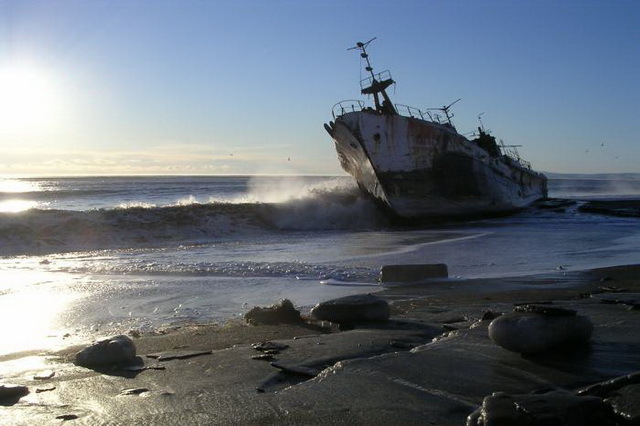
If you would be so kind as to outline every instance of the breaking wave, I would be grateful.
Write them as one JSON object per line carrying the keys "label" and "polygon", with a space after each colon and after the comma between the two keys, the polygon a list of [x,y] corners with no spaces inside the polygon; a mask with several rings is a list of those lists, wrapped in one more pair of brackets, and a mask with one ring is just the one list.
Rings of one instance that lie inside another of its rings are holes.
{"label": "breaking wave", "polygon": [[286,231],[306,231],[371,229],[384,225],[385,221],[371,202],[363,197],[355,187],[334,187],[330,188],[316,188],[297,198],[285,197],[285,201],[265,202],[219,202],[199,203],[192,197],[170,206],[159,207],[150,205],[122,205],[116,208],[83,211],[34,209],[21,212],[0,214],[0,255],[10,255],[75,251],[108,248],[137,247],[154,247],[170,244],[214,242],[231,236]]}

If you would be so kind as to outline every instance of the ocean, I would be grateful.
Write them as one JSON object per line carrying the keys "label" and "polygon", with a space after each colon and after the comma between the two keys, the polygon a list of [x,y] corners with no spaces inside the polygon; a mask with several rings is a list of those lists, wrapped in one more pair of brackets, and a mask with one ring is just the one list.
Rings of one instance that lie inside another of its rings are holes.
{"label": "ocean", "polygon": [[189,323],[221,322],[240,317],[254,305],[268,305],[286,297],[305,310],[319,301],[350,294],[378,291],[377,276],[382,265],[409,263],[447,263],[452,286],[457,280],[535,274],[557,275],[576,270],[640,262],[640,218],[634,214],[600,214],[582,208],[590,201],[640,201],[640,175],[551,175],[549,186],[551,200],[510,216],[407,226],[391,222],[367,199],[362,196],[351,177],[197,176],[31,178],[0,178],[0,321],[3,339],[0,354],[65,346],[100,336],[136,330],[144,332]]}

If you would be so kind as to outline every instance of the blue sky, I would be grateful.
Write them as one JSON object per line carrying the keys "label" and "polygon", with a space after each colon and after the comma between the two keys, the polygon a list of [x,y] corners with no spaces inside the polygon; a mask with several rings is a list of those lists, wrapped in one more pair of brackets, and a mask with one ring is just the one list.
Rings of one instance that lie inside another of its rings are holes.
{"label": "blue sky", "polygon": [[[0,174],[58,175],[75,174],[342,174],[333,145],[322,124],[331,119],[331,106],[339,100],[359,98],[360,57],[346,48],[376,36],[369,49],[375,70],[390,69],[397,84],[391,91],[393,101],[421,108],[441,106],[462,98],[454,107],[454,122],[461,133],[473,131],[482,112],[485,126],[506,143],[522,145],[519,153],[539,170],[571,173],[640,172],[640,4],[636,1],[396,1],[111,1],[2,1],[0,5],[0,87],[5,93],[0,102],[0,142],[4,152],[0,159]],[[33,80],[16,78],[16,72]]]}

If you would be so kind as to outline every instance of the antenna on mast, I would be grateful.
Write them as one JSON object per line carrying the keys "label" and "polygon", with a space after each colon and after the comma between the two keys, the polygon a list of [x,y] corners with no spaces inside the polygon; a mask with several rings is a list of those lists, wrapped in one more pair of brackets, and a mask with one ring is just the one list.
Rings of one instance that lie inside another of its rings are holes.
{"label": "antenna on mast", "polygon": [[483,112],[477,115],[479,116],[477,117],[480,124],[479,130],[483,131],[484,133],[484,125],[482,121],[482,115],[486,114]]}
{"label": "antenna on mast", "polygon": [[449,112],[450,108],[455,104],[461,100],[461,98],[460,98],[446,106],[444,106],[440,108],[427,108],[430,110],[436,110],[441,111],[444,113],[448,123],[450,125],[453,127],[453,122],[452,124],[451,120],[454,116],[454,114]]}
{"label": "antenna on mast", "polygon": [[361,52],[360,56],[366,60],[367,65],[365,69],[370,73],[372,78],[374,78],[373,69],[370,62],[369,57],[370,56],[366,53],[366,49],[367,45],[378,38],[376,37],[375,37],[366,42],[358,42],[357,41],[356,46],[346,49],[349,50],[353,50],[357,49],[361,51]]}
{"label": "antenna on mast", "polygon": [[460,98],[446,106],[444,106],[440,109],[444,112],[448,122],[452,125],[451,120],[452,117],[453,119],[454,114],[449,112],[450,108],[455,104],[461,100],[461,98]]}
{"label": "antenna on mast", "polygon": [[[384,71],[375,75],[366,49],[369,44],[378,37],[374,37],[366,42],[357,42],[355,46],[346,50],[359,50],[361,58],[365,59],[366,63],[365,69],[371,76],[361,80],[361,93],[366,94],[373,95],[376,109],[380,113],[395,115],[397,112],[386,92],[386,88],[395,83],[388,71]],[[379,96],[382,95],[382,103]]]}

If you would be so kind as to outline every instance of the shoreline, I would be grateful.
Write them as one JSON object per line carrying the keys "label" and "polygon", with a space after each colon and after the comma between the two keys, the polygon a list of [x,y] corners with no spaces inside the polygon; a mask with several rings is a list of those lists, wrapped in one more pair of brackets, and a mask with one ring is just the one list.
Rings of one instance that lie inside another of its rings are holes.
{"label": "shoreline", "polygon": [[[545,388],[573,389],[632,372],[640,363],[640,336],[633,332],[640,324],[637,313],[617,304],[606,304],[585,295],[603,292],[640,293],[640,264],[523,277],[436,281],[420,285],[386,288],[375,294],[391,302],[392,317],[388,324],[362,324],[346,332],[316,324],[253,326],[235,320],[223,325],[185,325],[164,333],[158,331],[133,338],[146,366],[157,362],[145,355],[163,352],[209,351],[204,355],[161,362],[163,369],[132,372],[97,372],[71,364],[78,346],[55,352],[30,351],[0,357],[1,380],[29,386],[30,393],[15,404],[0,406],[1,415],[13,424],[49,424],[59,415],[73,415],[80,423],[107,424],[117,422],[167,424],[222,423],[335,423],[434,422],[438,424],[464,424],[465,417],[481,404],[484,397],[496,391],[527,393]],[[489,340],[483,315],[488,312],[509,312],[515,303],[547,303],[576,310],[590,317],[596,328],[586,357],[568,360],[557,354],[530,358],[505,350]],[[252,359],[256,352],[250,344],[274,340],[290,347],[276,356],[280,363],[312,369],[317,374],[308,377],[288,376],[263,361]],[[51,370],[56,374],[49,380],[32,379],[41,370]],[[140,394],[122,394],[125,389],[140,389]]]}

